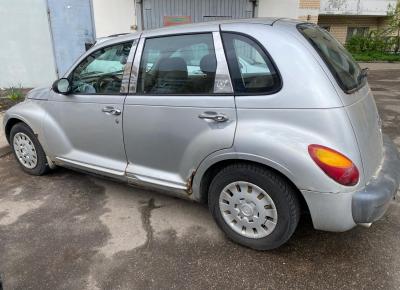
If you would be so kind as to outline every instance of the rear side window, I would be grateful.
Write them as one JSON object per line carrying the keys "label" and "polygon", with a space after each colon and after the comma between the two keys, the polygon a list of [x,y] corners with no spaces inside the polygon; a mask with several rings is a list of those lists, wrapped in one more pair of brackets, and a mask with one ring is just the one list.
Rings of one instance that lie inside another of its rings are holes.
{"label": "rear side window", "polygon": [[146,40],[140,65],[138,83],[138,93],[143,94],[161,95],[192,94],[212,94],[214,90],[214,86],[217,64],[213,42],[212,34],[208,33],[203,34],[181,35],[152,38]]}
{"label": "rear side window", "polygon": [[326,31],[312,24],[298,24],[298,29],[303,36],[310,42],[322,58],[340,86],[345,92],[349,93],[363,86],[365,79],[359,66],[352,57],[341,44]]}
{"label": "rear side window", "polygon": [[260,45],[250,38],[240,34],[232,33],[222,33],[222,36],[227,57],[231,76],[234,87],[236,93],[241,94],[249,94],[253,93],[264,94],[269,94],[275,92],[280,89],[281,85],[280,78],[270,59]]}

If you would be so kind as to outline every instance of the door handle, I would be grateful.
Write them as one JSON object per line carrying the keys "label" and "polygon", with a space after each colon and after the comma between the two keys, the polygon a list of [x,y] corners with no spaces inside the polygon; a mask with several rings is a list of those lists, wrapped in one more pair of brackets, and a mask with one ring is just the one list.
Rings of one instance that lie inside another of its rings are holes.
{"label": "door handle", "polygon": [[225,114],[214,112],[213,112],[208,111],[203,113],[198,116],[200,119],[211,120],[215,121],[216,122],[225,122],[229,120],[228,116],[225,115]]}
{"label": "door handle", "polygon": [[103,112],[110,115],[119,115],[121,114],[121,110],[117,109],[114,109],[116,108],[109,106],[107,106],[103,108],[102,111]]}

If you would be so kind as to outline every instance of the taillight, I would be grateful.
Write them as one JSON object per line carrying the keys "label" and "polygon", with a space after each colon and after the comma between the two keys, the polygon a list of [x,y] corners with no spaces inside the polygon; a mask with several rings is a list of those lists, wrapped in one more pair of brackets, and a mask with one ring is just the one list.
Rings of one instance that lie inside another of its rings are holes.
{"label": "taillight", "polygon": [[343,185],[350,186],[357,184],[359,177],[359,172],[357,168],[351,160],[342,154],[330,148],[320,145],[312,144],[308,146],[308,150],[310,155],[317,165],[330,177],[337,182]]}

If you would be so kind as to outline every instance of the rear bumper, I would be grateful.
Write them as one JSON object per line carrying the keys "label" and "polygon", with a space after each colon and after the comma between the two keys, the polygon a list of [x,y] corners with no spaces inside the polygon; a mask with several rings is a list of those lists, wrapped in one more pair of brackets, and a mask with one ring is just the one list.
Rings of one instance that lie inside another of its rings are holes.
{"label": "rear bumper", "polygon": [[348,230],[359,224],[371,223],[382,217],[388,208],[391,201],[395,196],[399,187],[400,179],[400,158],[395,144],[386,136],[384,136],[384,154],[380,169],[377,173],[367,184],[364,189],[356,192],[340,193],[322,193],[320,192],[301,190],[309,208],[315,229],[338,232]]}
{"label": "rear bumper", "polygon": [[363,191],[355,192],[352,198],[352,215],[355,223],[370,223],[375,221],[382,217],[388,208],[390,202],[395,196],[399,187],[400,179],[400,160],[396,146],[387,136],[384,136],[384,153],[382,165],[378,175],[371,179]]}

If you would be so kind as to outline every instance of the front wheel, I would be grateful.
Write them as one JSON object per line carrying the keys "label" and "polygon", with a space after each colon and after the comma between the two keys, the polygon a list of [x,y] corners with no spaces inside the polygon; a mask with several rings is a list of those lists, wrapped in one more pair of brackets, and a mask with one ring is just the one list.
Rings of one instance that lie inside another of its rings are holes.
{"label": "front wheel", "polygon": [[49,169],[47,161],[46,156],[38,140],[30,128],[26,124],[22,123],[18,123],[12,127],[10,134],[10,141],[14,154],[22,168],[26,172],[32,175],[42,175],[46,173]]}
{"label": "front wheel", "polygon": [[282,245],[291,237],[295,230],[299,221],[300,215],[300,205],[297,197],[297,193],[290,183],[281,176],[272,171],[256,165],[238,163],[227,167],[221,170],[215,177],[211,183],[209,190],[209,207],[214,218],[221,229],[234,241],[248,247],[259,250],[267,250],[276,248]]}

